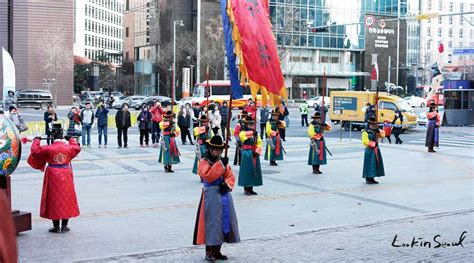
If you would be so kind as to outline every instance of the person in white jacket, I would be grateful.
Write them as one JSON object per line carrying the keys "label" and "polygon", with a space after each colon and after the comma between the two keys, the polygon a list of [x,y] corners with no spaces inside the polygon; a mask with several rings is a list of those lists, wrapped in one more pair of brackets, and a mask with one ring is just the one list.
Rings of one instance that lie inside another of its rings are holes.
{"label": "person in white jacket", "polygon": [[214,135],[217,135],[219,131],[221,124],[222,119],[220,113],[218,105],[213,105],[215,106],[211,106],[211,113],[210,111],[209,116],[212,132],[213,130]]}

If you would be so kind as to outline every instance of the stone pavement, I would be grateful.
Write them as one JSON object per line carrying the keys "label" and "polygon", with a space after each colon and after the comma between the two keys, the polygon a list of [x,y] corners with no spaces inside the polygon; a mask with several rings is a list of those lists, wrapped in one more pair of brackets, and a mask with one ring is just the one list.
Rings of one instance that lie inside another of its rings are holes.
{"label": "stone pavement", "polygon": [[[302,130],[287,138],[285,145],[287,156],[276,168],[263,161],[264,185],[255,189],[260,195],[250,197],[244,196],[242,188],[236,187],[233,193],[243,243],[225,246],[225,251],[237,262],[345,261],[366,260],[380,261],[397,260],[467,261],[462,256],[472,257],[472,247],[445,249],[392,249],[390,243],[397,232],[407,243],[414,235],[428,239],[439,233],[448,240],[458,238],[462,231],[467,230],[466,244],[472,244],[473,221],[473,148],[442,147],[437,154],[428,154],[423,146],[412,144],[395,145],[383,144],[381,149],[385,163],[386,176],[380,179],[381,185],[367,186],[361,177],[363,149],[359,139],[340,141],[336,138],[328,138],[328,145],[334,156],[329,158],[329,164],[322,167],[323,175],[312,175],[307,162],[308,141]],[[194,147],[179,145],[183,162],[176,166],[176,174],[164,174],[162,166],[157,163],[158,149],[137,147],[137,134],[130,137],[130,149],[84,149],[73,163],[81,216],[70,221],[71,233],[54,235],[46,232],[52,223],[38,217],[42,180],[41,172],[31,170],[24,160],[13,177],[13,208],[33,212],[33,230],[19,235],[18,239],[21,262],[66,262],[86,260],[98,261],[102,259],[122,261],[154,261],[185,262],[202,260],[202,247],[191,248],[195,216],[201,190],[199,179],[190,172],[194,159]],[[26,159],[28,150],[26,146],[23,153]],[[238,167],[233,170],[238,176]]]}

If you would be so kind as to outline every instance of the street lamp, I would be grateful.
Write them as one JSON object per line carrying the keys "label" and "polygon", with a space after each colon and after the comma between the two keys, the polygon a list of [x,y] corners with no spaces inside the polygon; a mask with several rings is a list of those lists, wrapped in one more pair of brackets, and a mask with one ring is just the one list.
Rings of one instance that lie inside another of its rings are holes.
{"label": "street lamp", "polygon": [[173,26],[173,64],[172,71],[173,69],[172,80],[173,81],[172,86],[173,91],[172,94],[172,101],[176,100],[175,99],[176,90],[175,85],[175,81],[176,63],[176,26],[179,25],[179,26],[184,27],[184,25],[183,20],[176,20],[178,21],[174,21]]}

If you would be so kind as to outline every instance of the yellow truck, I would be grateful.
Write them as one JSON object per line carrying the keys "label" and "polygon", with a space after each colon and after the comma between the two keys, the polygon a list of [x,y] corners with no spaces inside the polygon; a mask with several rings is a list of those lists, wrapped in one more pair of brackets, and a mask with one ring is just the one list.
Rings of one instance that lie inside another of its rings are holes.
{"label": "yellow truck", "polygon": [[[365,128],[365,123],[364,121],[367,102],[373,105],[376,103],[376,92],[356,91],[332,91],[330,95],[331,104],[330,117],[332,122],[341,123],[345,130],[349,131],[352,123],[352,129],[356,129],[360,130]],[[395,114],[395,110],[400,110],[404,116],[403,129],[416,126],[417,120],[416,114],[406,101],[399,97],[385,92],[379,92],[379,104],[378,121],[380,126],[386,119],[393,121]]]}

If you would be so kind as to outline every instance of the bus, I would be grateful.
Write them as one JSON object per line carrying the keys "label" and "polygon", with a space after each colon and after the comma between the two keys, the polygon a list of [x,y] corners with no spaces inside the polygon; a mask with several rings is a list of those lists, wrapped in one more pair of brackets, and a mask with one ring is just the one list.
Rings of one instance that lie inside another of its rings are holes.
{"label": "bus", "polygon": [[[196,84],[191,97],[187,99],[187,104],[195,105],[193,104],[198,103],[202,107],[207,104],[206,90],[206,86],[209,85],[209,92],[210,90],[209,99],[209,103],[219,103],[221,106],[224,101],[226,101],[230,107],[229,101],[230,97],[230,81],[224,80],[209,80],[209,83],[206,81]],[[242,108],[247,104],[248,100],[252,97],[249,85],[244,85],[246,86],[240,85],[243,90],[243,98],[235,100],[233,100],[232,105],[233,108]],[[257,95],[257,106],[261,106],[261,95]]]}

